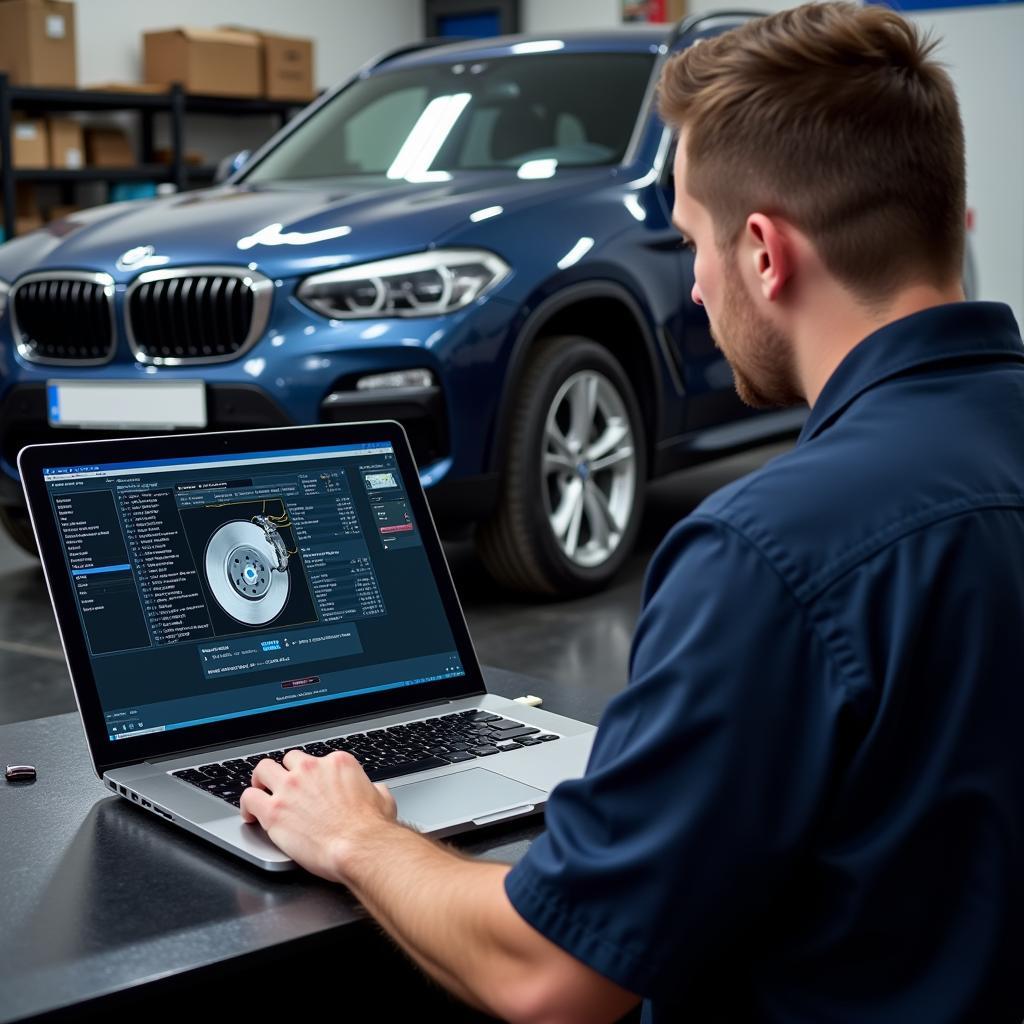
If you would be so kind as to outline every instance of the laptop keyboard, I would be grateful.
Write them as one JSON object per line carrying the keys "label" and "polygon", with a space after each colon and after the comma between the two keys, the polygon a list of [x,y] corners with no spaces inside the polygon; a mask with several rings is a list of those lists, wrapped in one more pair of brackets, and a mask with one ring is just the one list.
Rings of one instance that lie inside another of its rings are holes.
{"label": "laptop keyboard", "polygon": [[281,763],[289,750],[299,749],[313,756],[325,756],[336,750],[347,751],[358,760],[371,781],[378,782],[426,770],[468,761],[559,739],[558,735],[486,711],[470,710],[366,732],[347,735],[253,755],[174,771],[172,775],[238,807],[242,793],[251,783],[251,773],[260,760],[268,758]]}

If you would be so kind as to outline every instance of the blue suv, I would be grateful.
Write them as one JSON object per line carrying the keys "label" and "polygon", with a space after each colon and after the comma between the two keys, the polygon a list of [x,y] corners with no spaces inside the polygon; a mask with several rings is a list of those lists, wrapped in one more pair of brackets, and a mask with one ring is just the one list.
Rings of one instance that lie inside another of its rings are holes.
{"label": "blue suv", "polygon": [[645,480],[688,464],[795,431],[803,411],[755,413],[738,402],[728,366],[710,338],[705,312],[691,302],[692,260],[672,226],[672,139],[654,110],[654,86],[666,54],[739,23],[747,14],[690,18],[668,33],[656,27],[416,46],[378,60],[310,106],[221,184],[206,190],[82,211],[0,247],[0,520],[17,542],[34,550],[14,466],[21,445],[59,438],[384,419],[405,424],[435,516],[448,532],[475,523],[478,551],[492,574],[506,585],[534,593],[575,594],[603,585],[627,556],[639,527]]}

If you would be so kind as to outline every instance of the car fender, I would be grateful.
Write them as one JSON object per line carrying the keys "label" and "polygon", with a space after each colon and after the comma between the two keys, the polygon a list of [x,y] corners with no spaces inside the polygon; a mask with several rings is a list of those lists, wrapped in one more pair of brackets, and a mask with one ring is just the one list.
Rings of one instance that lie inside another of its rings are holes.
{"label": "car fender", "polygon": [[[643,342],[648,372],[654,384],[650,398],[654,405],[648,425],[647,445],[649,454],[653,449],[662,420],[663,397],[659,385],[664,376],[660,364],[657,344],[652,329],[643,313],[642,305],[625,286],[612,280],[602,279],[579,282],[565,286],[540,301],[529,313],[519,328],[509,356],[504,383],[497,410],[494,434],[488,458],[488,468],[499,473],[509,434],[515,391],[534,346],[544,334],[544,328],[558,312],[580,302],[595,299],[611,299],[621,303],[631,317]],[[645,395],[638,393],[641,408],[645,407]]]}

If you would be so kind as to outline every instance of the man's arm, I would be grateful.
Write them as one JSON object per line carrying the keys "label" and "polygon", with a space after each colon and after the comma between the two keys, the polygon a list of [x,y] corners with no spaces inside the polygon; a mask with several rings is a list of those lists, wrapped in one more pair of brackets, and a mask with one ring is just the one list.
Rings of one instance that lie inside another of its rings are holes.
{"label": "man's arm", "polygon": [[523,920],[506,896],[503,882],[509,866],[482,862],[462,856],[396,822],[394,802],[386,788],[372,785],[352,756],[338,751],[321,759],[291,750],[281,764],[265,759],[254,769],[253,787],[244,792],[240,807],[245,821],[259,820],[274,842],[315,874],[346,884],[378,922],[422,969],[465,1001],[509,1021],[612,1022],[628,1012],[640,999],[556,946]]}

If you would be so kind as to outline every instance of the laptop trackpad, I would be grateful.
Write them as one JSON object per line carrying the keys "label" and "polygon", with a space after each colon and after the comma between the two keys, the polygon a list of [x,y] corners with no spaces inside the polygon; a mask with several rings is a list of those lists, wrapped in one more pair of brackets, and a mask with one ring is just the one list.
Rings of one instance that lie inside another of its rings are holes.
{"label": "laptop trackpad", "polygon": [[442,777],[390,787],[397,804],[399,818],[423,831],[430,831],[456,824],[472,822],[484,824],[527,813],[546,798],[545,792],[482,768],[474,768]]}

